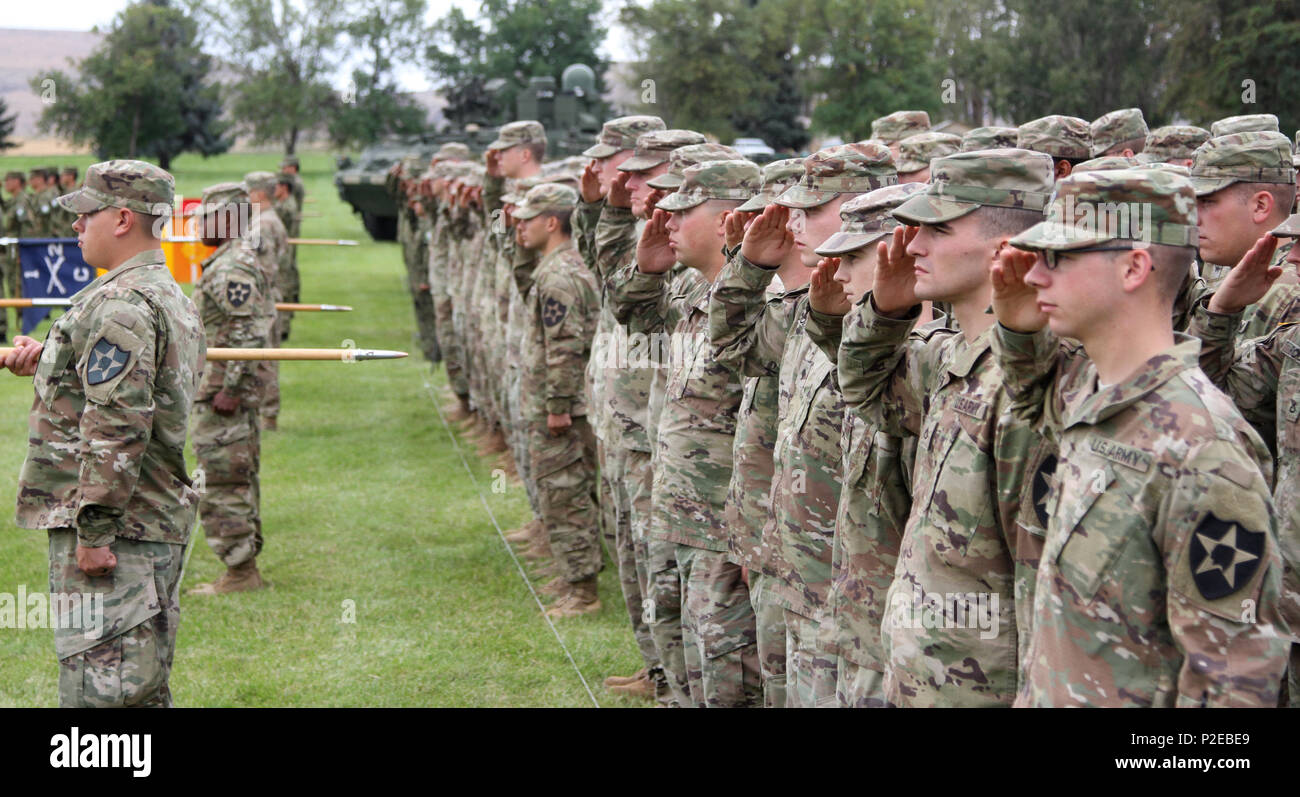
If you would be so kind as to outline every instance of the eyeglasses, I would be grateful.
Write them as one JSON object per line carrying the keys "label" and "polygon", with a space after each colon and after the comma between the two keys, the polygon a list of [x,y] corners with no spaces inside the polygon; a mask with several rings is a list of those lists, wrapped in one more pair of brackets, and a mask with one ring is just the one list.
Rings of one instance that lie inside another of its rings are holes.
{"label": "eyeglasses", "polygon": [[1130,251],[1134,248],[1131,246],[1107,246],[1091,247],[1065,251],[1049,249],[1041,250],[1044,257],[1045,265],[1048,270],[1056,270],[1058,266],[1058,260],[1061,255],[1072,255],[1096,252],[1107,252]]}

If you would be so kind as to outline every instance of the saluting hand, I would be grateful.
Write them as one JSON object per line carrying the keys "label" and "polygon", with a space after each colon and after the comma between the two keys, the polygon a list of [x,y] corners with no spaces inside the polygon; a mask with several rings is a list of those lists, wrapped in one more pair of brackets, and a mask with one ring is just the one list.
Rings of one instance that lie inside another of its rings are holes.
{"label": "saluting hand", "polygon": [[811,277],[809,297],[811,307],[815,311],[829,315],[844,316],[850,311],[852,305],[843,285],[835,280],[834,275],[842,262],[838,256],[820,259]]}
{"label": "saluting hand", "polygon": [[676,257],[670,245],[667,224],[671,215],[666,211],[656,209],[644,228],[637,247],[637,269],[643,273],[654,274],[665,274],[676,261]]}
{"label": "saluting hand", "polygon": [[771,266],[778,266],[791,251],[794,245],[794,236],[787,228],[789,217],[789,208],[771,202],[764,210],[749,226],[744,235],[741,251],[745,258],[758,265]]}
{"label": "saluting hand", "polygon": [[16,375],[29,377],[35,374],[43,348],[43,344],[28,336],[16,335],[14,339],[14,349],[5,355],[2,365]]}
{"label": "saluting hand", "polygon": [[580,191],[582,198],[585,202],[592,203],[599,201],[603,196],[600,187],[599,177],[600,165],[596,159],[592,159],[585,168],[582,174],[580,182]]}
{"label": "saluting hand", "polygon": [[647,218],[657,209],[657,205],[668,193],[661,189],[654,188],[647,196],[645,200],[645,207],[644,212]]}
{"label": "saluting hand", "polygon": [[1260,300],[1283,273],[1283,266],[1269,266],[1280,239],[1270,234],[1266,234],[1258,240],[1223,280],[1209,301],[1208,308],[1211,312],[1227,314],[1237,313]]}
{"label": "saluting hand", "polygon": [[485,167],[487,175],[495,178],[503,176],[500,163],[500,150],[489,149],[485,151]]}
{"label": "saluting hand", "polygon": [[728,249],[732,249],[743,241],[746,230],[756,216],[753,212],[732,211],[727,214],[724,224],[725,245]]}
{"label": "saluting hand", "polygon": [[992,287],[992,305],[999,322],[1009,330],[1025,333],[1034,333],[1044,328],[1048,322],[1048,316],[1039,309],[1037,302],[1037,290],[1025,282],[1025,277],[1038,259],[1037,253],[1017,249],[1008,245],[994,258],[990,268],[990,279]]}
{"label": "saluting hand", "polygon": [[606,200],[610,206],[622,208],[631,208],[632,204],[631,192],[626,188],[631,175],[627,172],[620,172],[611,182]]}
{"label": "saluting hand", "polygon": [[872,299],[880,312],[887,316],[901,314],[919,303],[915,293],[915,257],[905,251],[919,231],[919,227],[900,226],[894,229],[891,239],[878,243],[878,255],[873,284]]}

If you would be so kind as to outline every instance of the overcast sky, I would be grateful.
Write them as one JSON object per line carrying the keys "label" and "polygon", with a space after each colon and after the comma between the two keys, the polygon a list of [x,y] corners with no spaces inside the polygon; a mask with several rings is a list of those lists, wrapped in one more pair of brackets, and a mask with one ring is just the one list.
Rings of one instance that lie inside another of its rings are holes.
{"label": "overcast sky", "polygon": [[[0,14],[0,27],[69,30],[88,30],[97,25],[105,29],[117,13],[129,4],[128,0],[48,0],[38,3],[28,3],[5,0],[3,14]],[[615,8],[622,3],[606,0],[605,20],[611,31],[602,50],[602,55],[616,62],[630,58],[630,47],[625,32],[614,24]],[[460,7],[467,15],[476,16],[480,4],[473,0],[428,0],[429,9],[426,19],[431,22],[446,14],[453,7]],[[430,88],[428,76],[417,66],[407,66],[397,70],[397,78],[402,88],[414,91]],[[341,86],[346,79],[344,71],[337,79]]]}

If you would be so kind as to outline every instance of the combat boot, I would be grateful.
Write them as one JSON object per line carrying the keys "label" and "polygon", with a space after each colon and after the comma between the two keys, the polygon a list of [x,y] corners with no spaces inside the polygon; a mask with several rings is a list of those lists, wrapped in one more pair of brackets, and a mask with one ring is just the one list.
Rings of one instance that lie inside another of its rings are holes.
{"label": "combat boot", "polygon": [[188,594],[195,595],[214,595],[257,590],[266,586],[261,577],[254,559],[238,565],[229,567],[215,582],[201,584],[190,590]]}
{"label": "combat boot", "polygon": [[534,518],[523,525],[505,534],[505,538],[508,542],[515,543],[530,543],[538,534],[541,530],[541,524],[539,519]]}
{"label": "combat boot", "polygon": [[278,420],[277,416],[261,416],[261,428],[265,431],[277,431],[278,427]]}
{"label": "combat boot", "polygon": [[539,595],[549,598],[556,598],[561,596],[568,591],[568,581],[562,576],[557,575],[537,590]]}
{"label": "combat boot", "polygon": [[520,556],[526,560],[537,561],[549,559],[553,559],[553,554],[548,540],[537,538],[530,543],[529,547],[521,551]]}
{"label": "combat boot", "polygon": [[643,668],[632,676],[613,676],[607,677],[604,681],[604,685],[608,687],[625,684],[646,677],[648,673],[648,668]]}
{"label": "combat boot", "polygon": [[499,454],[508,450],[508,446],[500,427],[495,427],[492,432],[487,442],[486,452],[490,454]]}
{"label": "combat boot", "polygon": [[601,607],[597,591],[597,578],[593,576],[582,581],[570,583],[568,591],[547,611],[547,616],[554,618],[564,618],[596,613],[600,611]]}
{"label": "combat boot", "polygon": [[451,405],[446,409],[448,420],[455,422],[460,422],[468,419],[472,413],[468,397],[464,396],[456,396],[456,403]]}
{"label": "combat boot", "polygon": [[652,701],[656,700],[656,690],[654,682],[647,676],[621,684],[612,685],[608,688],[611,693]]}

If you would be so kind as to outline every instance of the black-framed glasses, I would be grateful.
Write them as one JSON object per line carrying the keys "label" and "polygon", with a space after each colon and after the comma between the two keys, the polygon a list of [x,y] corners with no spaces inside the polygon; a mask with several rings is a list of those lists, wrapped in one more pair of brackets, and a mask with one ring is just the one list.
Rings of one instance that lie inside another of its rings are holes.
{"label": "black-framed glasses", "polygon": [[1056,270],[1058,266],[1058,260],[1061,255],[1071,255],[1100,252],[1132,251],[1132,244],[1127,246],[1101,246],[1061,251],[1063,250],[1046,249],[1042,250],[1047,270]]}

